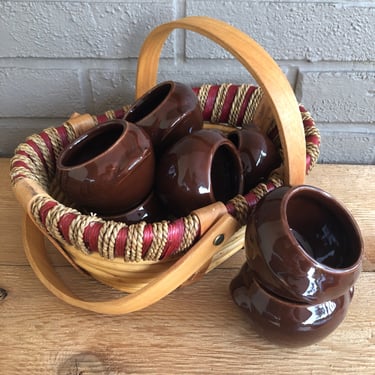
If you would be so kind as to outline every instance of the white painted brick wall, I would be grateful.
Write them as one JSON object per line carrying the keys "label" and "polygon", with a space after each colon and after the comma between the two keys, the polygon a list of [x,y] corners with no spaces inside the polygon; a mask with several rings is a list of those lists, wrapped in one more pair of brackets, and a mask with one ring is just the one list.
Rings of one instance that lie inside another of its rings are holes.
{"label": "white painted brick wall", "polygon": [[74,108],[78,111],[85,111],[81,92],[79,71],[75,69],[52,69],[46,68],[42,69],[36,68],[7,67],[0,70],[0,112],[3,117],[43,117],[47,115],[63,117]]}
{"label": "white painted brick wall", "polygon": [[[246,0],[219,1],[199,0],[110,0],[106,2],[94,0],[32,0],[0,1],[0,156],[11,155],[15,146],[28,135],[51,125],[59,125],[72,111],[98,113],[133,101],[138,51],[146,35],[157,25],[187,15],[205,15],[224,20],[249,34],[265,48],[281,66],[295,90],[297,98],[309,109],[322,132],[322,151],[320,162],[375,163],[375,1],[337,0]],[[179,31],[169,38],[162,53],[158,80],[173,79],[192,84],[232,82],[255,82],[242,67],[227,52],[195,33]]]}

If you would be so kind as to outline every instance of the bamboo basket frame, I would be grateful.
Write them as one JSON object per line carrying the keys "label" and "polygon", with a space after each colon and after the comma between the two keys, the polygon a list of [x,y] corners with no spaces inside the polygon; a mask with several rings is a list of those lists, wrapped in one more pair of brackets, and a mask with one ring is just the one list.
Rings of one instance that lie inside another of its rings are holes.
{"label": "bamboo basket frame", "polygon": [[[248,36],[224,22],[205,17],[188,17],[161,25],[153,30],[145,40],[140,53],[137,72],[136,97],[140,96],[156,84],[160,53],[167,37],[176,27],[189,30],[207,37],[231,52],[258,82],[260,95],[250,120],[267,132],[274,128],[283,158],[283,164],[272,172],[267,182],[259,185],[246,195],[237,197],[226,204],[219,202],[195,211],[182,221],[189,240],[184,237],[186,243],[173,253],[174,255],[161,260],[129,259],[119,258],[113,254],[109,259],[97,252],[90,252],[86,245],[80,248],[58,233],[57,237],[42,218],[45,205],[66,208],[61,203],[53,199],[48,192],[53,166],[39,164],[48,164],[48,150],[35,145],[34,138],[19,146],[11,163],[11,176],[14,192],[25,211],[23,230],[25,252],[32,267],[37,276],[47,288],[59,298],[72,305],[99,313],[112,314],[123,314],[138,310],[156,302],[180,286],[194,281],[217,266],[243,247],[244,224],[252,206],[269,191],[283,184],[295,185],[303,183],[305,174],[313,167],[319,154],[320,137],[313,120],[307,111],[297,103],[293,91],[281,70],[264,49]],[[74,267],[84,270],[104,284],[131,293],[118,299],[101,302],[86,301],[77,297],[56,274],[46,255],[44,238],[49,239]],[[119,117],[125,112],[121,110],[109,111],[100,116],[74,114],[62,127],[49,129],[35,137],[49,143],[49,134],[56,133],[67,143],[93,126],[108,119]],[[203,86],[196,91],[203,108],[206,104],[208,86]],[[142,236],[134,238],[132,246],[142,247]],[[63,148],[62,144],[49,148],[56,154]],[[68,233],[83,243],[82,234]],[[78,213],[74,220],[88,220],[86,216]],[[228,85],[221,85],[216,92],[225,91]],[[113,231],[107,234],[109,243],[113,238]],[[129,231],[138,224],[127,227]],[[42,177],[40,171],[46,172]]]}

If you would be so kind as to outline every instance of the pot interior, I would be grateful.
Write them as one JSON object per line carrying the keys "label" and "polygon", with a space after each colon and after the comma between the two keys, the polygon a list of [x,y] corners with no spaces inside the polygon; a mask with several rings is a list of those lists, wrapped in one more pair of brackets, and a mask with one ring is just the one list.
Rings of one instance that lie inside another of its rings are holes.
{"label": "pot interior", "polygon": [[111,123],[104,126],[96,128],[81,138],[78,138],[76,142],[69,148],[66,151],[61,160],[61,164],[65,167],[72,167],[83,164],[102,154],[117,142],[124,130],[124,125],[120,123]]}
{"label": "pot interior", "polygon": [[211,181],[215,200],[219,201],[226,202],[241,192],[241,177],[242,173],[239,159],[237,159],[233,150],[226,145],[221,145],[216,151],[213,157],[211,168]]}
{"label": "pot interior", "polygon": [[140,121],[145,117],[151,113],[162,103],[169,93],[172,87],[173,86],[169,83],[159,85],[150,92],[139,99],[129,111],[125,118],[127,121],[131,122],[136,123]]}
{"label": "pot interior", "polygon": [[305,190],[307,191],[298,191],[290,197],[287,203],[286,212],[288,224],[291,232],[305,252],[318,262],[330,267],[340,269],[351,267],[358,262],[361,252],[361,240],[353,219],[339,203],[333,199],[317,192]]}

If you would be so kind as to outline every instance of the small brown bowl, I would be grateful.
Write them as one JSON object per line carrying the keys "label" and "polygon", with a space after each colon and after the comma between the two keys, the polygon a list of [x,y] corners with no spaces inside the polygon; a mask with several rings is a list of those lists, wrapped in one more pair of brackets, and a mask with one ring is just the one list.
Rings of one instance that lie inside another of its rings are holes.
{"label": "small brown bowl", "polygon": [[62,190],[70,200],[80,208],[100,214],[111,215],[126,211],[136,206],[146,198],[152,189],[155,167],[155,159],[152,144],[144,130],[131,123],[120,120],[113,120],[97,126],[91,129],[72,142],[60,155],[57,161],[57,170],[56,175]]}
{"label": "small brown bowl", "polygon": [[227,135],[228,139],[231,140],[238,150],[243,165],[244,181],[244,192],[248,192],[259,183],[266,180],[272,170],[279,166],[281,162],[281,160],[276,148],[272,141],[255,126],[248,126],[243,128],[234,130]]}
{"label": "small brown bowl", "polygon": [[225,137],[221,133],[207,129],[202,129],[183,138],[169,148],[161,157],[157,166],[156,181],[156,192],[168,209],[177,216],[184,216],[196,209],[210,204],[217,201],[227,201],[243,191],[243,180],[242,167],[238,152],[232,143]]}
{"label": "small brown bowl", "polygon": [[283,346],[292,347],[299,347],[311,345],[323,339],[333,332],[343,320],[347,313],[354,291],[354,287],[349,288],[344,294],[334,299],[329,299],[320,303],[312,304],[294,302],[278,296],[268,291],[257,281],[245,262],[239,274],[231,283],[230,288],[232,296],[237,305],[245,309],[252,325],[254,329],[259,335],[264,337],[273,343]]}
{"label": "small brown bowl", "polygon": [[316,303],[337,298],[345,294],[353,285],[357,279],[361,270],[363,246],[359,228],[350,213],[336,200],[332,196],[318,188],[303,185],[290,188],[285,186],[274,190],[264,197],[257,205],[249,219],[245,235],[245,246],[248,265],[254,274],[255,278],[268,290],[289,300],[310,303]]}
{"label": "small brown bowl", "polygon": [[203,120],[202,113],[198,99],[191,87],[179,82],[169,81],[165,81],[155,86],[138,99],[130,108],[123,119],[135,123],[146,131],[150,137],[157,153],[159,154],[181,138],[203,127]]}
{"label": "small brown bowl", "polygon": [[160,201],[156,195],[152,191],[148,197],[137,206],[124,213],[108,216],[102,216],[103,219],[118,222],[122,222],[128,224],[128,225],[137,223],[143,221],[147,223],[157,222],[167,218],[167,214]]}

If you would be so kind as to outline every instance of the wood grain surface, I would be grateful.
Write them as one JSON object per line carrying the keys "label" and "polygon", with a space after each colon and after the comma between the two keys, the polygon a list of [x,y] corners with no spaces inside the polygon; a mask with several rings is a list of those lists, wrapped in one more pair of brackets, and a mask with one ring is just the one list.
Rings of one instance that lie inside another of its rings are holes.
{"label": "wood grain surface", "polygon": [[[356,285],[355,295],[345,320],[334,333],[319,343],[306,348],[292,349],[275,346],[257,335],[251,327],[245,315],[232,301],[227,287],[244,261],[244,252],[240,252],[195,284],[179,289],[158,303],[142,311],[122,316],[105,316],[77,309],[62,302],[47,291],[35,276],[24,255],[21,239],[21,210],[11,191],[8,175],[9,158],[0,160],[0,374],[52,374],[65,375],[112,374],[326,374],[375,374],[375,248],[375,166],[318,165],[307,179],[306,183],[321,187],[339,199],[353,214],[361,229],[365,246],[364,271]],[[94,300],[120,296],[120,292],[112,290],[77,272],[51,247],[49,253],[60,274],[79,296]]]}

